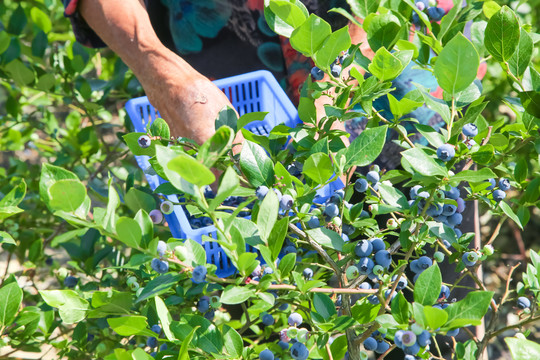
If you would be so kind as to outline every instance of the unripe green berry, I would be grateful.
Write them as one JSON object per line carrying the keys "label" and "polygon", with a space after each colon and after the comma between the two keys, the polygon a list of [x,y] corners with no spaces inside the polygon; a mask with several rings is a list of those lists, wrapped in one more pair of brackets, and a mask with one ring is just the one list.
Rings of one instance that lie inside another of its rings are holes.
{"label": "unripe green berry", "polygon": [[350,265],[346,270],[346,275],[348,280],[352,280],[357,278],[359,275],[359,269],[354,265]]}
{"label": "unripe green berry", "polygon": [[494,251],[494,250],[493,246],[488,244],[483,247],[482,251],[485,255],[489,256],[493,255]]}
{"label": "unripe green berry", "polygon": [[414,335],[419,335],[423,332],[424,328],[420,325],[417,323],[413,323],[411,326],[411,331],[412,331],[416,334]]}
{"label": "unripe green berry", "polygon": [[307,329],[303,328],[299,328],[297,332],[297,336],[296,338],[299,342],[304,343],[306,343],[307,342],[309,333]]}
{"label": "unripe green berry", "polygon": [[387,228],[390,229],[395,229],[397,228],[399,224],[398,223],[395,219],[391,218],[387,220]]}
{"label": "unripe green berry", "polygon": [[383,274],[384,273],[384,269],[383,267],[379,265],[375,265],[372,270],[373,274],[377,275],[378,276]]}
{"label": "unripe green berry", "polygon": [[332,219],[332,223],[339,227],[341,227],[342,223],[341,217],[337,216]]}
{"label": "unripe green berry", "polygon": [[445,257],[443,252],[438,251],[434,253],[433,257],[435,261],[439,262],[439,263],[443,261]]}

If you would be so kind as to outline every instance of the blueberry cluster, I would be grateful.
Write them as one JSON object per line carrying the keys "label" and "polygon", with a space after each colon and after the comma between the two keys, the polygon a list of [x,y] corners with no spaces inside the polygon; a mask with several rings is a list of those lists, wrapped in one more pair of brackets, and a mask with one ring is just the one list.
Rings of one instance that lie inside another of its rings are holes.
{"label": "blueberry cluster", "polygon": [[169,264],[168,261],[164,260],[163,259],[167,251],[167,245],[164,241],[160,240],[158,243],[156,250],[157,254],[158,254],[159,258],[156,258],[152,259],[151,264],[151,268],[155,271],[161,274],[168,272],[169,268]]}
{"label": "blueberry cluster", "polygon": [[[437,191],[433,199],[425,214],[432,217],[434,221],[442,223],[452,228],[456,234],[457,238],[461,237],[462,233],[458,227],[462,222],[463,218],[462,214],[466,207],[465,201],[461,196],[459,188],[451,187],[446,191]],[[409,192],[410,199],[409,204],[410,206],[417,205],[419,210],[422,211],[426,205],[426,201],[429,197],[429,193],[423,189],[419,184],[411,188]],[[450,247],[450,243],[444,239],[443,241],[446,247]],[[446,200],[453,200],[456,204],[450,203]]]}
{"label": "blueberry cluster", "polygon": [[[338,78],[341,74],[343,66],[347,66],[347,64],[344,64],[350,56],[349,52],[346,52],[339,56],[338,56],[330,66],[330,72],[333,77]],[[319,81],[323,80],[324,76],[324,71],[316,66],[314,66],[310,72],[314,81]]]}
{"label": "blueberry cluster", "polygon": [[374,331],[363,343],[364,348],[369,351],[374,351],[381,354],[385,352],[390,348],[390,344],[384,340],[386,334],[379,331]]}
{"label": "blueberry cluster", "polygon": [[376,280],[390,267],[392,260],[390,252],[386,250],[386,246],[382,238],[373,238],[368,240],[368,239],[361,240],[355,245],[354,252],[359,259],[358,264],[349,266],[346,271],[348,277],[352,280],[361,275],[367,275],[369,279]]}
{"label": "blueberry cluster", "polygon": [[[486,180],[490,183],[490,186],[486,189],[489,190],[493,190],[491,195],[494,201],[499,202],[503,200],[506,196],[506,191],[508,191],[511,187],[510,180],[506,178],[501,178],[498,182],[494,179],[490,179]],[[498,183],[498,188],[496,189],[497,185]]]}
{"label": "blueberry cluster", "polygon": [[413,280],[415,282],[420,274],[431,266],[432,266],[433,262],[432,261],[429,257],[425,256],[421,256],[421,257],[410,262],[409,266],[411,271],[415,273]]}
{"label": "blueberry cluster", "polygon": [[406,355],[414,357],[420,350],[420,348],[428,347],[431,343],[431,335],[429,331],[425,330],[418,326],[412,328],[416,331],[410,330],[398,330],[395,334],[394,338],[394,342],[397,347],[401,348]]}
{"label": "blueberry cluster", "polygon": [[[309,355],[309,351],[305,344],[308,340],[309,334],[308,330],[304,328],[297,328],[302,324],[303,320],[302,316],[298,313],[294,312],[289,315],[287,322],[291,328],[280,330],[280,340],[277,342],[281,349],[285,351],[288,350],[291,357],[296,360],[306,360]],[[274,353],[269,349],[265,349],[259,353],[259,360],[273,360],[275,357]],[[274,319],[268,314],[264,314],[262,317],[262,321],[265,326],[270,326],[274,323]]]}
{"label": "blueberry cluster", "polygon": [[220,307],[219,306],[219,298],[215,297],[214,296],[211,300],[208,296],[202,296],[198,301],[196,306],[198,311],[201,312],[206,319],[211,320],[215,317],[215,313],[214,308]]}
{"label": "blueberry cluster", "polygon": [[[422,12],[425,12],[430,20],[431,21],[440,21],[445,14],[445,9],[436,6],[438,5],[436,0],[420,0],[415,3],[417,9]],[[412,16],[412,21],[414,25],[421,26],[421,21],[419,15],[413,11]]]}

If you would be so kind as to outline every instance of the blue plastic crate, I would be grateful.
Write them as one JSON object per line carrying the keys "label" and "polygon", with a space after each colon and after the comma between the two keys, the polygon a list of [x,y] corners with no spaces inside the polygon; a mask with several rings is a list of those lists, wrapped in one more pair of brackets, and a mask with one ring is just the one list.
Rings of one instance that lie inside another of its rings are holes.
{"label": "blue plastic crate", "polygon": [[[255,121],[245,126],[246,129],[258,135],[268,135],[272,128],[281,123],[293,127],[301,122],[294,106],[272,74],[268,71],[261,70],[214,81],[214,84],[224,92],[240,115],[251,112],[264,111],[269,113],[263,121]],[[205,249],[207,257],[207,262],[217,265],[216,275],[222,277],[231,275],[237,271],[217,242],[202,242],[203,234],[216,239],[216,230],[214,225],[193,229],[182,206],[175,206],[172,214],[164,215],[174,238],[189,238],[201,243]],[[127,112],[134,126],[136,132],[146,132],[148,127],[156,117],[160,117],[159,112],[149,103],[148,98],[145,96],[129,100],[125,106]],[[342,182],[338,179],[317,192],[317,197],[322,201],[332,195],[334,191],[343,187]],[[156,175],[145,175],[150,186],[153,190],[166,181]],[[136,156],[137,164],[144,170],[150,166],[147,156]],[[173,202],[179,202],[178,196],[168,195],[168,199]],[[248,248],[249,252],[254,250]]]}

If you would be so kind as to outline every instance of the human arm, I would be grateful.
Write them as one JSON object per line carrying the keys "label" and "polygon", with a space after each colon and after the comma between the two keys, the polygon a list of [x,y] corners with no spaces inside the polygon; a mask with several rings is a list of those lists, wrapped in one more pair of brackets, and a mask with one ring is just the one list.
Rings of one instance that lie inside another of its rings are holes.
{"label": "human arm", "polygon": [[144,5],[138,0],[79,0],[78,9],[81,15],[98,36],[128,65],[142,85],[151,103],[157,108],[161,115],[168,123],[173,135],[187,137],[201,144],[214,133],[214,121],[219,111],[226,105],[231,105],[226,96],[210,81],[191,67],[187,62],[164,46],[158,38],[152,26]]}

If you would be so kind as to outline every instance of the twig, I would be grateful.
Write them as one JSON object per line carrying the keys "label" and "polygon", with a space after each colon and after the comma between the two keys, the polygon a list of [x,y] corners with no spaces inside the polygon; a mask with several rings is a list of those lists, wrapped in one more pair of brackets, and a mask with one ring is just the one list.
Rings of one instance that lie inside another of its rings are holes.
{"label": "twig", "polygon": [[508,217],[504,216],[502,217],[501,217],[490,238],[486,244],[487,245],[489,245],[493,243],[493,242],[496,238],[497,237],[504,222],[507,218]]}

